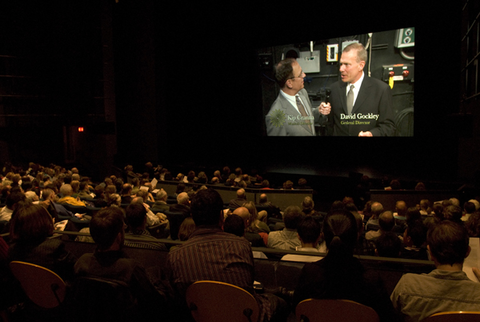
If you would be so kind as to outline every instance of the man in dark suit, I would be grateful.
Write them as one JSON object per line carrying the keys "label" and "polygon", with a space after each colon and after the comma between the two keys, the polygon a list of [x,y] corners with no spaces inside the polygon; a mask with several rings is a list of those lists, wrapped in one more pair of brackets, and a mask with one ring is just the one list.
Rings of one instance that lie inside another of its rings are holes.
{"label": "man in dark suit", "polygon": [[395,126],[393,119],[393,107],[392,96],[390,88],[387,84],[377,79],[366,76],[363,71],[367,58],[367,54],[363,45],[359,43],[354,43],[349,45],[343,50],[340,62],[340,71],[341,81],[334,83],[331,87],[330,103],[321,103],[320,108],[331,105],[332,112],[329,117],[329,134],[335,136],[360,136],[364,137],[381,136],[390,136],[394,135]]}
{"label": "man in dark suit", "polygon": [[265,119],[267,134],[269,136],[315,136],[315,122],[322,123],[326,122],[327,118],[323,116],[330,114],[330,106],[324,106],[313,109],[307,92],[304,88],[304,80],[305,74],[297,61],[292,58],[288,58],[278,63],[275,71],[275,75],[277,82],[281,89],[280,93],[272,105]]}

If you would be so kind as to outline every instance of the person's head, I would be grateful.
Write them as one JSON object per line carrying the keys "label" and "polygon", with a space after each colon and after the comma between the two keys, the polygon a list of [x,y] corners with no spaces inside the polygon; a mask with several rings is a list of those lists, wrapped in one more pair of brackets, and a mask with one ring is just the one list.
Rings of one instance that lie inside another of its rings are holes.
{"label": "person's head", "polygon": [[194,194],[191,201],[191,207],[192,217],[194,220],[197,227],[203,225],[219,225],[222,223],[223,215],[223,201],[219,193],[210,188],[208,189],[201,190]]}
{"label": "person's head", "polygon": [[184,219],[179,228],[178,234],[178,238],[180,241],[184,241],[188,240],[188,239],[196,227],[194,220],[190,217],[188,217]]}
{"label": "person's head", "polygon": [[133,188],[131,184],[129,183],[124,183],[122,187],[121,194],[123,196],[130,196],[132,193]]}
{"label": "person's head", "polygon": [[233,234],[237,236],[242,237],[245,235],[245,222],[243,218],[236,214],[231,214],[225,218],[224,226],[224,230],[225,232]]}
{"label": "person's head", "polygon": [[100,251],[105,251],[111,249],[119,249],[123,246],[124,238],[124,212],[122,208],[118,207],[108,207],[100,210],[92,217],[90,224],[90,233]]}
{"label": "person's head", "polygon": [[417,221],[421,219],[421,214],[418,208],[416,207],[409,207],[407,210],[406,215],[405,213],[406,221],[407,225],[411,225],[412,223]]}
{"label": "person's head", "polygon": [[373,204],[372,202],[371,209],[372,215],[374,218],[378,218],[380,214],[384,211],[383,205],[382,204],[378,202],[374,202]]}
{"label": "person's head", "polygon": [[177,197],[177,203],[181,205],[189,205],[189,200],[190,202],[189,196],[187,192],[181,192]]}
{"label": "person's head", "polygon": [[444,208],[444,219],[455,221],[460,223],[462,215],[462,210],[459,206],[455,205],[451,204],[453,205],[448,205],[448,206]]}
{"label": "person's head", "polygon": [[261,193],[263,194],[260,194],[259,201],[260,204],[266,203],[268,200],[267,195],[265,193]]}
{"label": "person's head", "polygon": [[310,244],[315,247],[320,237],[321,231],[321,227],[318,221],[317,221],[311,216],[305,216],[302,221],[298,224],[297,229],[298,234],[299,238],[303,244]]}
{"label": "person's head", "polygon": [[10,223],[10,237],[13,242],[23,242],[40,243],[53,234],[54,227],[53,224],[53,220],[51,216],[43,206],[26,201],[20,201],[15,208]]}
{"label": "person's head", "polygon": [[363,45],[359,43],[354,43],[345,47],[342,53],[340,60],[340,68],[341,80],[346,83],[354,83],[358,81],[362,75],[366,62],[367,58],[367,54],[365,49]]}
{"label": "person's head", "polygon": [[416,221],[408,223],[408,225],[404,233],[404,244],[407,246],[414,246],[418,248],[425,245],[424,244],[426,240],[427,231],[426,227],[421,220],[416,220]]}
{"label": "person's head", "polygon": [[479,210],[480,208],[480,202],[478,200],[474,199],[471,199],[467,202],[472,202],[475,206],[475,210]]}
{"label": "person's head", "polygon": [[390,231],[392,230],[395,225],[395,219],[394,221],[393,213],[390,211],[384,211],[379,217],[379,225],[381,230],[385,232]]}
{"label": "person's head", "polygon": [[473,212],[465,223],[465,226],[467,230],[470,237],[480,237],[480,211],[477,211]]}
{"label": "person's head", "polygon": [[252,201],[248,201],[243,204],[243,207],[247,208],[250,214],[250,225],[254,225],[258,217],[258,213],[254,202]]}
{"label": "person's head", "polygon": [[18,203],[25,200],[25,194],[18,188],[12,188],[12,189],[8,195],[7,195],[5,203],[6,203],[6,207],[11,210],[15,210],[14,209],[17,204]]}
{"label": "person's head", "polygon": [[467,231],[464,226],[449,220],[445,220],[432,227],[427,234],[427,247],[431,257],[437,266],[440,264],[446,264],[450,265],[459,264],[463,264],[464,259],[467,257],[470,251],[469,238]]}
{"label": "person's head", "polygon": [[408,209],[406,202],[402,200],[400,200],[396,202],[395,209],[397,212],[398,216],[405,217]]}
{"label": "person's head", "polygon": [[60,188],[60,194],[64,197],[71,196],[73,194],[73,190],[71,185],[69,184],[63,184]]}
{"label": "person's head", "polygon": [[132,203],[127,206],[126,211],[126,222],[129,227],[129,230],[133,232],[133,231],[145,228],[147,212],[146,209],[142,203]]}
{"label": "person's head", "polygon": [[389,231],[380,235],[375,241],[376,252],[378,256],[383,257],[390,257],[395,258],[399,257],[402,247],[401,241],[395,233]]}
{"label": "person's head", "polygon": [[156,200],[162,201],[166,202],[168,198],[168,195],[166,191],[163,188],[159,190],[156,195]]}
{"label": "person's head", "polygon": [[468,201],[464,203],[464,209],[467,214],[471,214],[476,210],[475,205],[474,203]]}
{"label": "person's head", "polygon": [[284,211],[284,216],[283,218],[285,226],[288,229],[297,229],[298,225],[303,218],[300,207],[296,206],[288,206]]}
{"label": "person's head", "polygon": [[314,207],[314,203],[313,199],[309,196],[306,196],[303,201],[301,205],[303,209],[313,209]]}
{"label": "person's head", "polygon": [[278,84],[284,91],[291,95],[297,94],[300,90],[304,88],[304,80],[305,74],[296,59],[288,58],[281,61],[276,65],[275,72],[275,77]]}
{"label": "person's head", "polygon": [[242,189],[238,189],[236,193],[237,194],[237,198],[242,199],[246,199],[245,189],[241,188]]}
{"label": "person's head", "polygon": [[253,219],[250,212],[249,213],[249,209],[243,206],[241,207],[239,207],[234,210],[233,209],[233,214],[238,216],[241,217],[244,221],[245,228],[248,228],[252,222],[253,220]]}
{"label": "person's head", "polygon": [[323,232],[327,247],[329,251],[328,254],[332,256],[341,255],[353,255],[353,251],[356,244],[358,235],[357,232],[357,222],[354,215],[349,211],[345,209],[339,209],[328,213],[324,220],[323,227]]}

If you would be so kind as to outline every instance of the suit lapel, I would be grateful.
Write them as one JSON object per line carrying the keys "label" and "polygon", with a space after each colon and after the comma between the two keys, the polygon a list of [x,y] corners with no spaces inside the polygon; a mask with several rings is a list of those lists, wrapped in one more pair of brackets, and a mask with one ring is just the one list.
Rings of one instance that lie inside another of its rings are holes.
{"label": "suit lapel", "polygon": [[365,76],[362,83],[361,87],[354,105],[352,110],[352,114],[361,106],[367,97],[369,92],[369,87],[371,86],[370,79],[366,76]]}
{"label": "suit lapel", "polygon": [[339,85],[340,89],[339,92],[341,104],[344,114],[348,114],[347,106],[346,101],[346,89],[347,83],[341,82]]}

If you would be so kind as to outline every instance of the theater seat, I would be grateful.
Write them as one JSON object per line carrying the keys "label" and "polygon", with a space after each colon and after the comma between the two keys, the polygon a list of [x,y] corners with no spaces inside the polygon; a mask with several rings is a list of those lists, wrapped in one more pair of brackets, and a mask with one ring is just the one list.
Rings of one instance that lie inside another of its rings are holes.
{"label": "theater seat", "polygon": [[450,312],[444,312],[436,313],[430,316],[423,320],[423,322],[469,322],[480,321],[480,311],[452,311]]}
{"label": "theater seat", "polygon": [[348,300],[306,299],[298,304],[295,310],[297,321],[302,322],[379,322],[379,317],[375,311],[371,308],[362,304]]}
{"label": "theater seat", "polygon": [[189,286],[186,293],[186,301],[192,315],[196,322],[226,321],[231,322],[257,321],[259,313],[259,306],[253,295],[241,288],[231,284],[215,281],[198,281]]}
{"label": "theater seat", "polygon": [[88,276],[84,276],[76,278],[73,287],[73,299],[72,303],[74,310],[75,321],[82,322],[108,322],[135,321],[143,315],[139,315],[136,300],[132,294],[129,285],[121,281],[104,278]]}

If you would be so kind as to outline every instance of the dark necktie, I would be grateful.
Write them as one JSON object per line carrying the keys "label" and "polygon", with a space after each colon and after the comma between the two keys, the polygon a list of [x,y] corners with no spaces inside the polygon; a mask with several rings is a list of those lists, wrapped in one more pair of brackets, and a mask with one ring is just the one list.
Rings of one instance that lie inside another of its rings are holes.
{"label": "dark necktie", "polygon": [[354,101],[354,94],[353,90],[354,86],[353,84],[349,86],[351,87],[350,88],[347,95],[347,110],[349,115],[352,113]]}
{"label": "dark necktie", "polygon": [[[306,112],[305,108],[300,99],[298,95],[294,98],[296,98],[296,101],[297,107],[301,115],[305,117],[305,116],[309,116],[308,115]],[[305,119],[305,122],[308,127],[310,134],[311,132],[310,120]]]}

